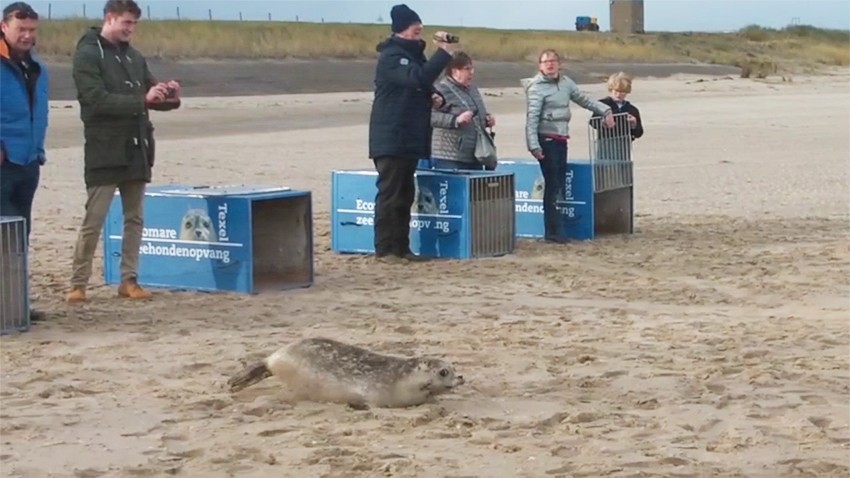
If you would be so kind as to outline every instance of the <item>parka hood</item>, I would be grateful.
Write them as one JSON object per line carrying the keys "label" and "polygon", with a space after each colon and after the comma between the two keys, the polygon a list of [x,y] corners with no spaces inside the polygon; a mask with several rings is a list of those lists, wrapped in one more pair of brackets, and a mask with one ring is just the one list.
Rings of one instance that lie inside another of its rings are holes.
{"label": "parka hood", "polygon": [[98,51],[101,58],[103,58],[106,50],[113,50],[126,48],[129,44],[123,43],[119,46],[117,46],[108,41],[101,36],[101,27],[93,26],[94,27],[89,27],[77,42],[77,48],[85,47],[94,49]]}

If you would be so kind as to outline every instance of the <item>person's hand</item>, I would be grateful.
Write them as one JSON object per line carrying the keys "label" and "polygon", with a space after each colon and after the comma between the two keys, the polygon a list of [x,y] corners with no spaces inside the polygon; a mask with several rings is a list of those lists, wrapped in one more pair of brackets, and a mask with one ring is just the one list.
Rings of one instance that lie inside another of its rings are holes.
{"label": "person's hand", "polygon": [[536,149],[532,151],[531,152],[532,156],[539,161],[541,161],[544,159],[544,155],[541,149]]}
{"label": "person's hand", "polygon": [[472,121],[473,115],[472,111],[466,111],[457,116],[456,122],[457,126],[461,126],[469,123]]}
{"label": "person's hand", "polygon": [[606,127],[609,128],[613,128],[615,125],[615,121],[612,113],[608,112],[605,116],[603,120]]}
{"label": "person's hand", "polygon": [[494,127],[495,125],[495,118],[493,115],[489,114],[487,114],[485,118],[486,120],[486,126],[489,127]]}
{"label": "person's hand", "polygon": [[145,99],[147,103],[159,103],[165,100],[165,97],[167,93],[167,88],[165,83],[158,83],[150,88],[146,94]]}
{"label": "person's hand", "polygon": [[633,129],[637,124],[637,118],[634,116],[630,114],[628,114],[628,122]]}
{"label": "person's hand", "polygon": [[181,92],[181,85],[176,80],[171,80],[165,83],[167,91],[169,89],[173,91],[172,95],[168,98],[166,98],[166,101],[179,101]]}
{"label": "person's hand", "polygon": [[441,95],[437,93],[433,93],[431,96],[432,106],[433,108],[438,109],[442,107],[444,103],[444,99]]}
{"label": "person's hand", "polygon": [[454,48],[453,44],[448,43],[444,41],[448,34],[447,32],[443,31],[439,31],[434,34],[434,43],[436,47],[444,50],[452,54]]}

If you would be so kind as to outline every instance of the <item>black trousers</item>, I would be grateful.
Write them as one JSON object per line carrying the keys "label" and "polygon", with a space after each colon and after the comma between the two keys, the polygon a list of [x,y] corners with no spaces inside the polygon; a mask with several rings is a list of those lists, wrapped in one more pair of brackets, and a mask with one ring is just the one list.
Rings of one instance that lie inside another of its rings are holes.
{"label": "black trousers", "polygon": [[376,256],[396,255],[403,256],[409,252],[409,241],[411,210],[415,193],[415,181],[414,176],[419,158],[385,157],[373,159],[378,174],[375,210],[374,240]]}
{"label": "black trousers", "polygon": [[0,165],[0,216],[20,216],[25,219],[26,235],[28,239],[32,228],[32,207],[35,194],[37,190],[40,178],[40,170],[41,166],[39,162],[32,162],[25,165],[20,165],[4,160]]}
{"label": "black trousers", "polygon": [[564,234],[563,216],[559,208],[558,202],[565,200],[565,194],[567,166],[567,152],[568,148],[566,143],[539,136],[539,139],[544,157],[539,163],[544,179],[545,185],[543,202],[544,216],[544,239],[551,239],[563,238]]}

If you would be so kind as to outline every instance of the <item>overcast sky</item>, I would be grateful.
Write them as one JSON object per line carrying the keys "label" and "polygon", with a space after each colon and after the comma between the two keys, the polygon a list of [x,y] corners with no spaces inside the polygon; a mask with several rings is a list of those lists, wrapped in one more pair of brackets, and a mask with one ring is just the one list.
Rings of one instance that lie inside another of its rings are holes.
{"label": "overcast sky", "polygon": [[[793,22],[828,28],[850,29],[850,0],[644,0],[646,31],[720,31],[735,30],[750,24],[781,28]],[[426,25],[456,25],[516,29],[557,29],[574,30],[575,16],[596,16],[603,30],[609,30],[609,0],[526,0],[520,1],[484,0],[412,0],[404,2],[419,13]],[[206,19],[211,8],[215,19],[238,20],[241,10],[244,20],[266,20],[269,14],[276,20],[291,20],[339,22],[376,23],[380,16],[386,24],[390,21],[389,9],[399,1],[371,0],[274,0],[270,1],[248,0],[227,1],[179,0],[140,0],[145,15],[149,7],[153,18],[176,18],[178,6],[182,17],[194,19]],[[45,16],[51,3],[53,17],[81,15],[85,3],[87,17],[98,17],[105,1],[61,0],[31,0],[30,4]],[[0,0],[4,6],[11,1]]]}

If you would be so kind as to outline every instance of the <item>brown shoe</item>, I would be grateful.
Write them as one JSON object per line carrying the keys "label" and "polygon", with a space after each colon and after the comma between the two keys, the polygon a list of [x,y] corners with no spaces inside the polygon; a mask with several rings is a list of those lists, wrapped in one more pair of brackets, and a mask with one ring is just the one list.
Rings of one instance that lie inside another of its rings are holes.
{"label": "brown shoe", "polygon": [[66,294],[66,301],[69,303],[76,303],[83,302],[87,300],[86,293],[84,288],[74,287]]}
{"label": "brown shoe", "polygon": [[152,294],[138,285],[136,279],[129,279],[121,283],[118,289],[118,296],[133,299],[147,299],[152,297]]}

